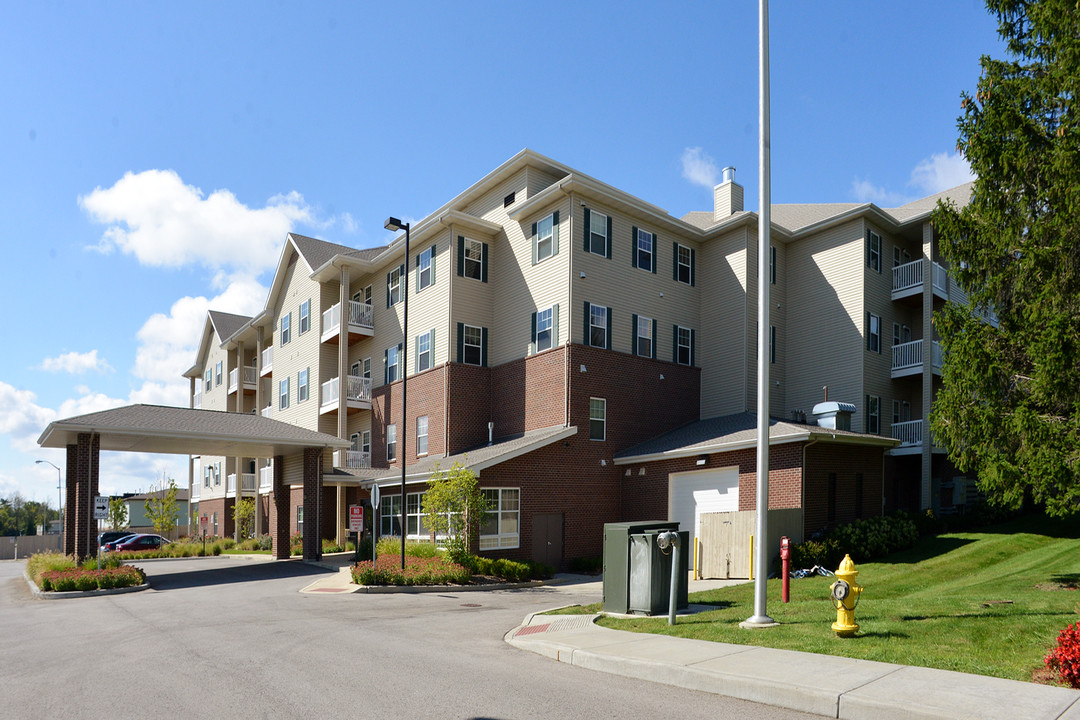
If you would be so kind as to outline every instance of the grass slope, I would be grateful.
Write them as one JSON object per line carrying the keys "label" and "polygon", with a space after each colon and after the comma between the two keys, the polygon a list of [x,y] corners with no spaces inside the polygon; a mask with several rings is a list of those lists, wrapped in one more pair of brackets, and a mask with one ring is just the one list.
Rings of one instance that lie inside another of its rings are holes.
{"label": "grass slope", "polygon": [[837,617],[828,594],[833,578],[816,577],[791,581],[791,603],[780,603],[781,580],[768,581],[768,613],[782,625],[774,629],[751,631],[740,629],[737,623],[753,614],[753,584],[693,594],[690,602],[715,604],[717,609],[682,618],[673,627],[663,618],[603,619],[599,622],[606,627],[722,642],[763,646],[944,669],[1028,681],[1047,681],[1042,662],[1063,627],[1080,619],[1080,517],[1065,522],[1029,516],[980,532],[955,533],[924,539],[917,547],[859,567],[858,582],[865,587],[855,616],[862,629],[854,639],[838,639],[829,627]]}

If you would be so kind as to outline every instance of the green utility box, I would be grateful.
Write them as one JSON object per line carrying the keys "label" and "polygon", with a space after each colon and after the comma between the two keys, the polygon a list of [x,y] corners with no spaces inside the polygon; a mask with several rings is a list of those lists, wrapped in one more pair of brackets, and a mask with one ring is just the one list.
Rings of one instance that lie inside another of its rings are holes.
{"label": "green utility box", "polygon": [[[656,578],[656,582],[669,590],[671,559],[656,548],[657,552],[667,559],[666,576],[663,569],[653,569],[652,562],[663,562],[650,556],[644,557],[647,540],[639,540],[639,551],[644,556],[631,564],[631,536],[648,535],[654,548],[659,532],[671,530],[679,531],[679,523],[670,521],[637,521],[631,522],[608,523],[604,524],[603,597],[602,609],[607,612],[624,614],[630,612],[631,588],[631,577],[634,572],[646,572],[650,583]],[[679,533],[682,538],[682,547],[680,551],[681,585],[678,591],[678,607],[687,607],[687,590],[686,583],[688,568],[686,549],[689,541],[688,533]],[[668,590],[664,590],[661,612],[667,611]],[[649,566],[647,570],[637,567],[643,563]],[[661,583],[661,575],[667,578]]]}
{"label": "green utility box", "polygon": [[[629,612],[634,614],[657,615],[668,613],[671,587],[671,577],[674,549],[661,550],[656,540],[661,531],[650,530],[630,536],[630,567]],[[678,532],[680,538],[679,561],[679,571],[676,577],[676,608],[681,609],[688,607],[688,554],[685,550],[689,543],[689,531]]]}

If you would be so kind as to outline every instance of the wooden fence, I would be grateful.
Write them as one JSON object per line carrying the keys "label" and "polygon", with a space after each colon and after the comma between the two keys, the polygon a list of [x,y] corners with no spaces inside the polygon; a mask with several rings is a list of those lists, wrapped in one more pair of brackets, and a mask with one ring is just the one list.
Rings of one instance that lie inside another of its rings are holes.
{"label": "wooden fence", "polygon": [[[700,534],[698,540],[698,565],[701,578],[750,578],[752,538],[756,530],[756,511],[739,511],[735,512],[705,513],[700,516]],[[769,556],[770,560],[779,554],[779,537],[787,535],[793,543],[802,541],[803,512],[800,508],[768,511],[767,525]]]}
{"label": "wooden fence", "polygon": [[47,535],[23,536],[16,537],[12,536],[0,537],[0,560],[7,560],[16,559],[16,551],[18,559],[24,559],[37,552],[50,551],[61,551],[61,536],[57,534]]}

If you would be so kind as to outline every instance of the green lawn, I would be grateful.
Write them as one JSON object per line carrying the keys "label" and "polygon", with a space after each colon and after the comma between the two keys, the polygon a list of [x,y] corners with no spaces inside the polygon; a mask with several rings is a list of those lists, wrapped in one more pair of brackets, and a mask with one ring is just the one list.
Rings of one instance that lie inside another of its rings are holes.
{"label": "green lawn", "polygon": [[858,582],[865,587],[855,616],[862,629],[854,639],[838,639],[829,627],[836,615],[828,595],[833,578],[816,577],[791,581],[791,603],[782,604],[780,579],[768,581],[768,614],[781,623],[778,628],[751,631],[738,628],[738,623],[753,614],[753,584],[691,594],[691,602],[716,604],[716,610],[679,618],[676,627],[667,626],[667,617],[631,619],[602,618],[599,624],[616,629],[664,634],[722,642],[764,646],[945,669],[1026,681],[1045,681],[1043,660],[1062,628],[1080,619],[1080,518],[1061,522],[1042,517],[1027,517],[977,532],[955,533],[924,539],[917,547],[859,567]]}

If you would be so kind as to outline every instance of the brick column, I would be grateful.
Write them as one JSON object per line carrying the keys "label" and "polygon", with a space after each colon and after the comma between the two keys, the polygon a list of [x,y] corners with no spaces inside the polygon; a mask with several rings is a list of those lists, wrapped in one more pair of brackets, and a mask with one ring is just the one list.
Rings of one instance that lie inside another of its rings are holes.
{"label": "brick column", "polygon": [[91,439],[90,456],[89,496],[90,510],[90,516],[88,520],[88,553],[92,556],[97,554],[98,550],[97,532],[98,522],[93,519],[93,499],[99,495],[99,471],[100,435],[94,434]]}
{"label": "brick column", "polygon": [[303,457],[303,504],[305,513],[303,531],[303,559],[308,560],[318,560],[321,556],[321,472],[322,448],[304,448]]}
{"label": "brick column", "polygon": [[97,553],[96,522],[92,517],[93,512],[92,503],[98,492],[98,470],[99,438],[96,434],[80,433],[77,437],[77,443],[75,447],[75,462],[76,470],[74,478],[69,474],[69,485],[74,481],[76,487],[74,529],[74,554],[79,561]]}
{"label": "brick column", "polygon": [[273,458],[273,478],[271,494],[269,505],[269,516],[268,521],[274,557],[278,559],[289,559],[290,555],[289,534],[289,489],[284,483],[284,456],[278,455]]}
{"label": "brick column", "polygon": [[76,519],[77,515],[77,468],[78,446],[70,443],[67,447],[67,455],[66,474],[67,480],[64,519],[64,555],[75,556],[75,550],[77,527]]}

